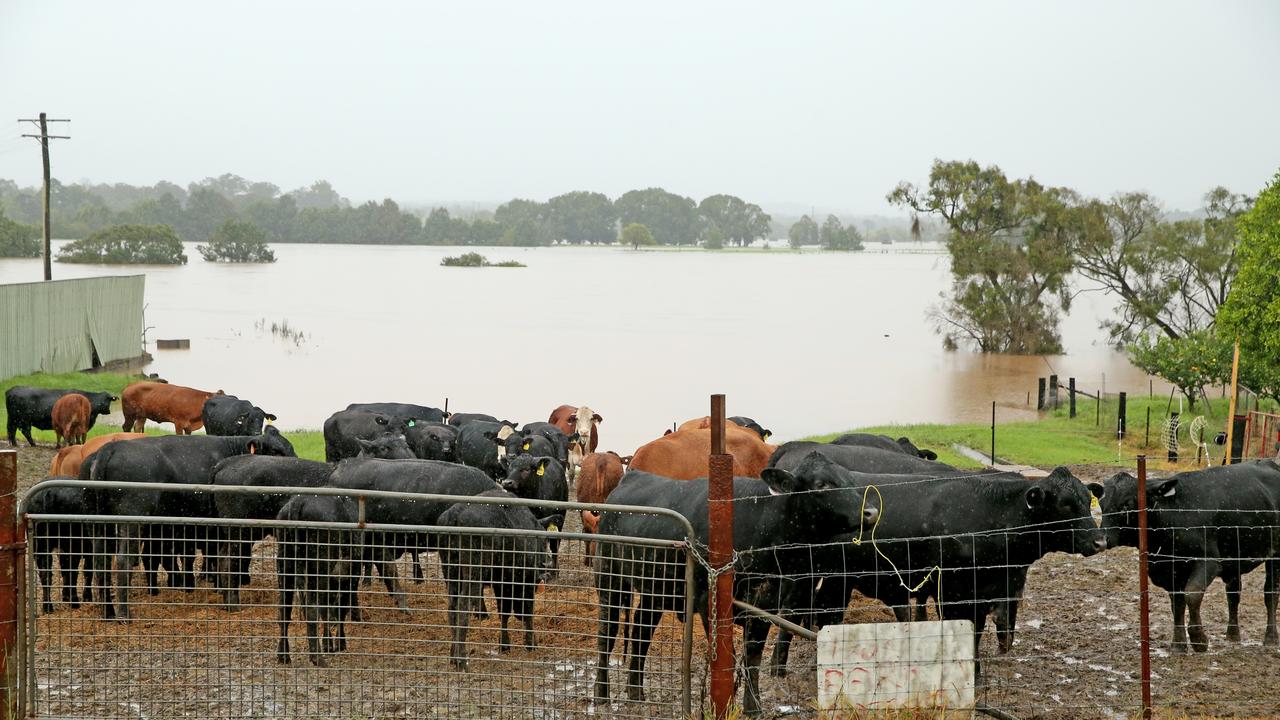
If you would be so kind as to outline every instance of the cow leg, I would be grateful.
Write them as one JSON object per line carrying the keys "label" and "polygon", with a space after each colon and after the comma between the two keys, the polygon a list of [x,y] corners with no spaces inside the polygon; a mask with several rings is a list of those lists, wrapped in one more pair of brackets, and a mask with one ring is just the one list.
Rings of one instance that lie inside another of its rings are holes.
{"label": "cow leg", "polygon": [[10,447],[16,447],[16,437],[18,428],[14,416],[11,412],[7,418],[7,437]]}
{"label": "cow leg", "polygon": [[1227,641],[1241,642],[1241,637],[1238,614],[1241,592],[1242,578],[1238,575],[1223,578],[1226,589],[1226,593],[1229,617],[1227,625],[1226,636]]}
{"label": "cow leg", "polygon": [[536,643],[534,628],[533,611],[534,603],[533,594],[535,589],[531,586],[526,586],[520,589],[528,593],[528,597],[522,599],[519,603],[519,613],[522,617],[525,633],[525,646],[527,650],[534,650]]}
{"label": "cow leg", "polygon": [[763,619],[749,618],[744,625],[744,644],[743,661],[746,683],[743,693],[743,707],[745,715],[749,717],[758,717],[761,713],[759,687],[759,674],[763,651],[769,632],[769,623]]}
{"label": "cow leg", "polygon": [[[406,593],[400,581],[395,565],[395,558],[389,558],[385,556],[377,562],[377,569],[388,591],[392,596],[397,606],[407,616],[409,612]],[[394,551],[387,551],[388,555]]]}
{"label": "cow leg", "polygon": [[[974,606],[974,648],[975,672],[975,688],[981,684],[981,665],[979,651],[989,609],[985,603],[979,603]],[[941,616],[940,619],[946,619]]]}
{"label": "cow leg", "polygon": [[1266,629],[1263,642],[1264,646],[1276,646],[1280,641],[1280,637],[1277,633],[1276,615],[1278,594],[1280,579],[1277,575],[1280,570],[1280,560],[1273,560],[1266,561],[1264,589],[1264,602],[1267,616]]}
{"label": "cow leg", "polygon": [[1208,648],[1208,639],[1203,627],[1201,616],[1201,606],[1205,591],[1213,579],[1217,575],[1218,563],[1210,561],[1202,561],[1197,563],[1185,588],[1185,599],[1189,615],[1187,632],[1191,642],[1192,649],[1196,652],[1205,652]]}
{"label": "cow leg", "polygon": [[769,671],[770,676],[775,677],[785,677],[787,673],[786,668],[789,656],[789,648],[793,638],[792,633],[779,627],[778,635],[774,647],[770,662]]}
{"label": "cow leg", "polygon": [[631,652],[627,691],[629,700],[645,701],[644,682],[645,661],[654,630],[661,620],[664,611],[647,606],[653,600],[642,595],[640,607],[634,612],[629,635],[631,647]]}
{"label": "cow leg", "polygon": [[1171,643],[1171,651],[1178,653],[1187,653],[1187,637],[1185,623],[1186,606],[1184,594],[1176,590],[1169,593],[1173,626],[1173,635]]}
{"label": "cow leg", "polygon": [[[315,586],[318,579],[311,574],[305,582],[302,595],[306,628],[308,653],[311,663],[318,667],[327,667],[327,661],[321,651],[318,634],[318,625],[321,599],[319,589]],[[314,573],[318,568],[309,568]]]}
{"label": "cow leg", "polygon": [[76,543],[75,539],[68,538],[63,540],[63,546],[59,553],[59,562],[63,586],[62,591],[62,601],[73,609],[78,608],[79,604],[77,589],[77,579],[79,572],[80,553],[72,550]]}
{"label": "cow leg", "polygon": [[450,662],[452,666],[460,670],[465,670],[469,667],[466,650],[466,641],[471,613],[470,602],[460,596],[463,591],[459,584],[452,582],[449,589],[448,614],[452,635]]}
{"label": "cow leg", "polygon": [[36,447],[36,444],[33,438],[31,426],[26,426],[21,429],[22,433],[25,437],[30,447]]}
{"label": "cow leg", "polygon": [[999,654],[1005,654],[1009,652],[1013,644],[1016,626],[1016,619],[1019,606],[1018,598],[1011,598],[1007,600],[997,602],[995,609],[995,627]]}
{"label": "cow leg", "polygon": [[425,579],[421,564],[419,550],[416,548],[412,548],[410,552],[413,575],[413,581],[416,583],[422,583]]}
{"label": "cow leg", "polygon": [[96,583],[99,589],[98,596],[102,606],[103,619],[115,619],[115,611],[111,586],[111,573],[110,566],[111,558],[107,551],[108,543],[108,535],[115,535],[110,526],[95,523],[93,542],[91,582]]}
{"label": "cow leg", "polygon": [[[54,612],[51,597],[53,550],[50,540],[46,538],[37,538],[36,562],[37,574],[41,588],[42,602],[42,611],[46,614]],[[64,594],[66,585],[64,581]]]}
{"label": "cow leg", "polygon": [[117,551],[116,558],[115,579],[120,607],[118,617],[121,621],[127,621],[131,615],[128,606],[131,577],[134,569],[141,560],[140,540],[139,536],[140,530],[137,525],[127,525],[117,533]]}
{"label": "cow leg", "polygon": [[[598,624],[597,643],[598,655],[593,696],[593,703],[607,703],[610,697],[609,680],[609,663],[618,630],[618,617],[625,594],[617,590],[598,586]],[[598,574],[597,583],[616,583],[619,579]],[[629,603],[629,596],[625,601]]]}

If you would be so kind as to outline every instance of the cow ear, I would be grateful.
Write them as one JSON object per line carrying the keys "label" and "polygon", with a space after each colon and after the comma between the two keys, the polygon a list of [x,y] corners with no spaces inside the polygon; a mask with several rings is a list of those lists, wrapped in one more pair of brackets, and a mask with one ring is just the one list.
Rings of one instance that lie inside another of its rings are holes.
{"label": "cow ear", "polygon": [[597,424],[602,423],[604,418],[598,414],[592,414],[592,421]]}
{"label": "cow ear", "polygon": [[629,466],[634,456],[633,455],[630,455],[619,458],[624,466]]}
{"label": "cow ear", "polygon": [[762,436],[762,441],[768,441],[770,437],[774,434],[769,430],[765,429],[762,433],[761,438]]}
{"label": "cow ear", "polygon": [[550,461],[550,458],[541,458],[538,462],[536,468],[536,473],[539,477],[545,475],[546,469]]}
{"label": "cow ear", "polygon": [[539,518],[538,522],[543,528],[552,532],[557,532],[564,523],[564,515],[560,514],[556,514],[547,517]]}
{"label": "cow ear", "polygon": [[484,437],[492,441],[497,442],[498,440],[496,432],[492,431],[487,431],[483,433]]}
{"label": "cow ear", "polygon": [[1092,482],[1086,485],[1093,497],[1100,499],[1104,496],[1105,490],[1104,486],[1096,482]]}
{"label": "cow ear", "polygon": [[275,414],[269,413],[264,413],[264,419],[274,422],[278,420],[278,418]]}
{"label": "cow ear", "polygon": [[1174,476],[1154,484],[1148,485],[1147,490],[1148,501],[1150,502],[1160,498],[1170,498],[1175,497],[1179,480]]}
{"label": "cow ear", "polygon": [[388,424],[388,418],[384,416],[375,416],[375,424],[386,425]]}
{"label": "cow ear", "polygon": [[1027,507],[1031,509],[1042,507],[1045,501],[1045,493],[1043,489],[1036,484],[1027,489],[1024,495]]}
{"label": "cow ear", "polygon": [[671,429],[666,429],[664,432],[664,437],[673,433],[674,431]]}
{"label": "cow ear", "polygon": [[799,483],[797,478],[789,472],[778,468],[766,468],[761,475],[761,480],[765,482],[773,494],[782,494],[792,492],[798,487]]}
{"label": "cow ear", "polygon": [[118,401],[120,397],[112,395],[110,398],[111,401]]}

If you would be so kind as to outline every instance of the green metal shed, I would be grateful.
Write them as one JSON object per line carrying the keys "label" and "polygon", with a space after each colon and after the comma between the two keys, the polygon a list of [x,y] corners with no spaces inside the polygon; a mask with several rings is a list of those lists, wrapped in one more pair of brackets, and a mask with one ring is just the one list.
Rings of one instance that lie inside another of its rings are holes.
{"label": "green metal shed", "polygon": [[54,373],[85,369],[116,360],[133,359],[143,354],[142,332],[143,328],[144,275],[87,278],[0,285],[0,379],[38,371]]}

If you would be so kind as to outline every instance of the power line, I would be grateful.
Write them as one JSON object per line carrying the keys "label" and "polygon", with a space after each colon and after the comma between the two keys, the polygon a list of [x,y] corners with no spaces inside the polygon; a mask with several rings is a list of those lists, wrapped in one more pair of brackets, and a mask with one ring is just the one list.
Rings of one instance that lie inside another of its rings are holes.
{"label": "power line", "polygon": [[52,279],[51,266],[50,182],[50,172],[49,141],[56,139],[70,139],[70,135],[48,135],[48,122],[70,122],[70,119],[50,119],[42,111],[37,119],[18,119],[19,123],[29,122],[38,125],[41,134],[23,134],[22,137],[36,139],[41,143],[43,166],[43,264],[44,280],[48,281]]}

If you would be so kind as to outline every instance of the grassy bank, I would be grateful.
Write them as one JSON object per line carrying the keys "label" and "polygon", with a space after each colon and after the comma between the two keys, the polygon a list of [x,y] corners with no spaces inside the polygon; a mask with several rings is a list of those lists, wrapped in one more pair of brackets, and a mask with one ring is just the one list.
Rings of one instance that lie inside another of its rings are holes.
{"label": "grassy bank", "polygon": [[[1104,397],[1101,407],[1091,398],[1078,398],[1077,417],[1071,419],[1065,403],[1056,410],[1042,412],[1038,420],[1001,423],[997,409],[996,456],[1003,461],[1038,466],[1085,464],[1108,464],[1132,467],[1138,454],[1147,454],[1153,468],[1171,468],[1164,460],[1163,427],[1169,411],[1178,412],[1178,398],[1141,396],[1127,398],[1127,435],[1121,443],[1116,436],[1118,400]],[[887,425],[857,428],[852,431],[909,437],[915,444],[935,450],[942,461],[962,467],[977,467],[980,463],[957,452],[952,446],[962,445],[986,454],[991,450],[991,426],[986,423]],[[1209,407],[1202,401],[1192,408],[1183,403],[1182,431],[1179,437],[1182,458],[1181,469],[1187,469],[1189,460],[1194,460],[1196,450],[1186,433],[1186,426],[1197,416],[1204,416],[1206,423],[1204,434],[1210,444],[1210,452],[1220,454],[1222,449],[1212,444],[1213,436],[1225,429],[1229,405],[1226,398],[1212,398]],[[1276,412],[1275,402],[1263,401],[1261,409]],[[826,441],[843,433],[833,433],[808,439]],[[1148,436],[1148,410],[1150,414],[1150,431]]]}

